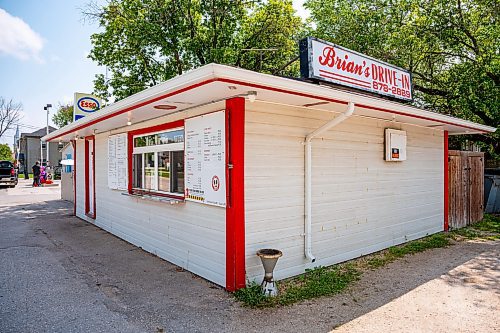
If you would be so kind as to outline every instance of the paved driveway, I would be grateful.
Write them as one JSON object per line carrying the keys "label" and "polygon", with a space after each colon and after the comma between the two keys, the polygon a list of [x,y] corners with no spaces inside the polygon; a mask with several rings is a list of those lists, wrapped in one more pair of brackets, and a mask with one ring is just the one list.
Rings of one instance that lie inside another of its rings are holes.
{"label": "paved driveway", "polygon": [[229,294],[217,286],[137,248],[92,225],[72,216],[72,203],[60,201],[58,187],[33,189],[23,180],[15,190],[0,188],[0,332],[328,332],[336,328],[344,332],[370,331],[411,332],[416,331],[449,332],[494,332],[500,325],[498,318],[499,298],[498,268],[500,242],[463,243],[444,249],[434,250],[408,257],[378,270],[366,272],[358,283],[341,295],[304,302],[294,306],[269,310],[253,310],[240,307]]}

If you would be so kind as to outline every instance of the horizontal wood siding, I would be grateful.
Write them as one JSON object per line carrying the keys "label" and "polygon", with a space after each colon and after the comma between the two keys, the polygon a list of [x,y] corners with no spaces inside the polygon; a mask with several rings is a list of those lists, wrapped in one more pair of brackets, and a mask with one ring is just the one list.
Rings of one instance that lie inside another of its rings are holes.
{"label": "horizontal wood siding", "polygon": [[[107,172],[108,164],[107,153],[107,141],[109,135],[143,127],[147,127],[180,119],[180,114],[136,125],[96,135],[96,159],[95,163],[96,173],[96,225],[125,240],[141,248],[219,285],[225,286],[225,209],[217,207],[190,202],[173,205],[166,203],[148,201],[123,195],[127,191],[112,190],[108,188]],[[77,198],[78,202],[77,209],[78,216],[88,221],[94,222],[84,215],[84,187],[83,172],[84,168],[83,145],[83,140],[79,140],[77,150]],[[192,111],[186,115],[191,116],[207,112],[206,108]]]}
{"label": "horizontal wood siding", "polygon": [[[443,131],[354,116],[317,138],[313,139],[312,188],[312,248],[317,260],[314,264],[306,262],[304,255],[304,137],[335,116],[328,113],[296,108],[289,108],[256,102],[252,104],[247,104],[245,148],[246,162],[245,177],[246,235],[246,260],[247,276],[250,280],[263,278],[262,265],[255,253],[258,249],[271,247],[282,250],[284,255],[278,262],[275,275],[279,279],[303,273],[306,268],[337,263],[443,230]],[[384,129],[388,127],[407,131],[407,162],[384,162]]]}

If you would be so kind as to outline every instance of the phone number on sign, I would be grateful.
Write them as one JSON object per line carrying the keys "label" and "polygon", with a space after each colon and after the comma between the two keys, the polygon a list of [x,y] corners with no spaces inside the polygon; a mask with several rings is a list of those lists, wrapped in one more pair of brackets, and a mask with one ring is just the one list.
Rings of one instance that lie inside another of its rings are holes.
{"label": "phone number on sign", "polygon": [[373,89],[385,92],[386,93],[391,93],[394,95],[401,96],[409,98],[411,98],[411,94],[410,91],[403,89],[395,87],[391,87],[388,85],[384,83],[376,82],[374,81],[372,87],[373,85]]}

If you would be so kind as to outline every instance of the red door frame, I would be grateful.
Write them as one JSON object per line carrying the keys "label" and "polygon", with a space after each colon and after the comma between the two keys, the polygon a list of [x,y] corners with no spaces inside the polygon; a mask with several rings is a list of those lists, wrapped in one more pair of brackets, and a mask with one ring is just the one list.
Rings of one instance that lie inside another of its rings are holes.
{"label": "red door frame", "polygon": [[[95,135],[85,137],[85,215],[93,219],[97,218],[96,217],[96,194],[95,187],[96,189],[95,178]],[[90,212],[89,191],[90,180],[89,177],[89,141],[92,141],[93,152],[92,167],[93,199],[93,212]]]}
{"label": "red door frame", "polygon": [[77,216],[76,215],[76,201],[77,203],[76,194],[76,165],[77,157],[76,155],[77,149],[76,145],[77,141],[75,140],[71,140],[71,144],[73,148],[73,169],[72,167],[73,173],[73,188],[74,196],[73,215]]}
{"label": "red door frame", "polygon": [[244,152],[245,120],[245,100],[242,96],[226,100],[226,110],[225,114],[226,120],[226,290],[233,291],[245,287],[246,283],[245,268],[245,218],[244,195]]}

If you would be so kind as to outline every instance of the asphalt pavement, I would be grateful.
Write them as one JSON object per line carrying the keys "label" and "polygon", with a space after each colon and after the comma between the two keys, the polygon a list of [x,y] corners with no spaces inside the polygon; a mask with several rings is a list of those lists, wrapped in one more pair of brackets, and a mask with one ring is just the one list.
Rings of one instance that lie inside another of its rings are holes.
{"label": "asphalt pavement", "polygon": [[72,215],[73,203],[59,200],[59,187],[31,188],[29,181],[22,180],[16,189],[0,189],[0,332],[259,332],[328,332],[334,330],[345,332],[449,332],[497,332],[499,326],[499,254],[500,242],[464,242],[447,248],[432,250],[406,257],[377,270],[365,272],[357,283],[341,294],[303,302],[292,306],[270,309],[247,309],[237,303],[232,296],[220,287],[144,251]]}

